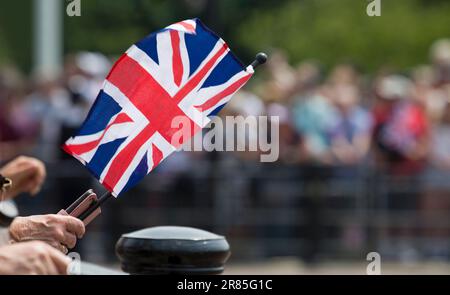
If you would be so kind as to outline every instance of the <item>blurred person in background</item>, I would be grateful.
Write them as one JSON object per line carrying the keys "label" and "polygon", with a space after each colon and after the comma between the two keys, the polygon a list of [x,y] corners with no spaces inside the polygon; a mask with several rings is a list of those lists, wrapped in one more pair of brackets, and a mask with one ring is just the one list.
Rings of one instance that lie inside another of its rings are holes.
{"label": "blurred person in background", "polygon": [[[338,116],[338,111],[332,101],[332,90],[329,84],[319,85],[319,78],[315,77],[312,83],[303,89],[297,92],[293,99],[292,109],[291,107],[292,115],[293,125],[300,139],[300,150],[303,154],[301,164],[299,168],[302,178],[304,189],[298,197],[299,207],[301,211],[299,214],[304,221],[298,221],[302,225],[300,234],[305,237],[306,242],[300,253],[301,258],[308,263],[313,263],[317,261],[321,250],[325,232],[322,219],[321,217],[323,213],[327,183],[332,175],[332,172],[330,168],[333,163],[333,158],[331,150],[331,131],[337,122]],[[300,181],[298,185],[303,185]]]}
{"label": "blurred person in background", "polygon": [[293,93],[297,84],[297,75],[296,71],[289,63],[288,58],[284,52],[280,49],[276,49],[272,54],[266,65],[267,79],[260,89],[259,92],[260,96],[267,101],[274,101],[279,102],[286,101]]}
{"label": "blurred person in background", "polygon": [[376,84],[375,92],[378,99],[373,110],[374,121],[374,139],[376,148],[377,162],[385,172],[395,175],[399,175],[410,176],[419,173],[423,170],[428,150],[428,142],[429,126],[426,114],[423,105],[412,99],[413,95],[413,85],[410,80],[402,76],[396,75],[392,75],[380,79]]}
{"label": "blurred person in background", "polygon": [[24,106],[24,102],[25,83],[18,70],[12,67],[4,67],[0,69],[0,161],[12,158],[19,153],[27,152],[32,148],[34,136],[38,130],[25,111]]}
{"label": "blurred person in background", "polygon": [[[227,115],[228,116],[248,118],[253,118],[257,121],[260,116],[266,116],[267,114],[266,104],[260,97],[247,90],[241,90],[236,93],[231,101],[227,105],[225,113],[220,112],[220,116],[225,121]],[[225,131],[225,136],[224,140],[225,144],[229,140],[234,142],[236,146],[240,145],[245,147],[245,151],[237,151],[233,153],[238,159],[255,162],[259,161],[260,157],[260,151],[250,151],[249,146],[249,142],[258,142],[258,129],[262,127],[259,124],[250,130],[248,126],[244,131],[245,136],[238,138],[236,130],[229,130],[227,129],[224,121]]]}
{"label": "blurred person in background", "polygon": [[[261,151],[257,148],[256,150],[250,150],[251,142],[258,143],[259,137],[258,130],[264,126],[259,126],[258,117],[267,115],[266,105],[262,99],[257,95],[247,90],[242,89],[235,94],[233,98],[219,115],[224,127],[223,143],[233,142],[234,151],[222,153],[217,151],[204,156],[209,158],[211,174],[216,177],[210,181],[217,187],[220,192],[221,199],[222,215],[224,219],[230,220],[230,224],[235,224],[241,221],[238,219],[231,220],[231,216],[239,211],[238,216],[243,216],[246,204],[250,204],[254,206],[261,203],[258,193],[250,194],[252,187],[260,187],[260,179],[245,180],[251,176],[262,170],[263,164],[259,163]],[[239,137],[236,126],[226,124],[227,116],[235,119],[239,117],[255,122],[257,125],[249,124],[244,128],[238,131],[243,135]],[[221,176],[227,178],[228,182],[223,182],[219,180]],[[239,146],[244,147],[244,151],[240,151],[235,148]],[[267,134],[268,130],[263,130],[263,133]]]}
{"label": "blurred person in background", "polygon": [[293,90],[292,96],[291,98],[302,96],[308,96],[314,93],[319,85],[321,81],[322,76],[322,72],[320,66],[318,62],[313,60],[306,60],[298,65],[296,71],[296,83]]}
{"label": "blurred person in background", "polygon": [[442,227],[437,223],[440,220],[445,220],[450,210],[450,108],[450,96],[445,106],[441,117],[439,121],[435,121],[431,128],[431,132],[429,164],[428,168],[424,176],[425,186],[425,192],[420,205],[420,212],[423,223],[427,225],[430,224],[433,226],[425,226],[422,230],[422,235],[426,237],[431,237],[435,240],[432,243],[426,242],[421,245],[421,247],[427,256],[437,259],[450,259],[449,246],[445,239],[450,235],[450,229]]}
{"label": "blurred person in background", "polygon": [[413,94],[416,100],[425,106],[426,113],[431,123],[439,122],[443,114],[447,102],[447,98],[445,93],[440,89],[435,87],[436,79],[436,73],[431,65],[422,65],[413,69],[412,73],[412,77],[414,84],[414,90]]}
{"label": "blurred person in background", "polygon": [[303,104],[316,94],[321,78],[321,71],[319,66],[315,61],[309,60],[299,64],[296,69],[296,82],[290,91],[290,95],[286,97],[285,101],[278,103],[274,103],[272,107],[269,103],[267,107],[269,115],[279,113],[280,115],[280,160],[289,163],[302,163],[310,161],[309,156],[308,149],[305,143],[305,139],[300,131],[296,127],[296,122],[297,118],[294,110],[297,108],[302,108]]}
{"label": "blurred person in background", "polygon": [[440,220],[445,220],[447,213],[450,209],[450,188],[448,180],[450,176],[450,107],[450,39],[442,39],[434,42],[430,49],[430,58],[433,65],[419,67],[413,74],[415,78],[415,95],[426,105],[431,125],[430,138],[429,163],[424,178],[424,193],[420,203],[420,209],[421,221],[425,226],[421,228],[421,237],[432,237],[433,243],[424,239],[420,246],[423,254],[434,259],[450,259],[449,245],[446,239],[450,233],[449,229],[441,226]]}
{"label": "blurred person in background", "polygon": [[292,111],[293,113],[293,120],[296,131],[301,135],[307,161],[312,163],[323,164],[332,164],[331,143],[331,131],[337,122],[338,116],[338,111],[331,100],[331,96],[332,89],[327,85],[322,85],[314,91],[302,96],[296,97]]}
{"label": "blurred person in background", "polygon": [[265,69],[269,73],[268,80],[263,85],[261,95],[265,105],[265,113],[269,116],[278,116],[280,121],[278,127],[280,132],[279,141],[280,156],[279,160],[285,163],[298,163],[304,161],[306,152],[303,147],[301,135],[295,127],[295,116],[292,111],[293,107],[300,105],[316,92],[321,73],[317,64],[313,61],[305,61],[301,63],[295,68],[289,65],[287,61],[287,57],[279,51],[276,51],[275,58],[271,57],[268,62],[269,66]]}
{"label": "blurred person in background", "polygon": [[441,39],[433,43],[430,49],[430,59],[432,63],[431,65],[422,65],[417,67],[412,71],[412,75],[415,86],[414,90],[416,98],[422,102],[426,107],[427,113],[431,121],[439,121],[443,115],[444,110],[445,111],[450,92],[450,39]]}
{"label": "blurred person in background", "polygon": [[435,87],[442,89],[444,89],[450,86],[450,39],[441,39],[434,42],[431,47],[430,52],[430,56],[433,64],[433,68],[435,72]]}
{"label": "blurred person in background", "polygon": [[[408,238],[417,235],[417,217],[416,213],[419,207],[419,200],[422,190],[420,179],[422,173],[426,167],[429,144],[429,124],[424,105],[413,99],[413,83],[404,76],[396,75],[381,77],[375,84],[375,92],[377,99],[373,112],[374,120],[374,144],[376,165],[378,169],[380,183],[377,185],[379,202],[382,208],[390,210],[392,218],[387,229],[389,235],[386,244],[394,243],[388,247],[397,258],[409,260],[418,258],[417,247]],[[402,218],[409,220],[408,225],[401,222]],[[384,189],[387,193],[383,195]]]}
{"label": "blurred person in background", "polygon": [[62,86],[58,78],[47,76],[35,77],[31,93],[26,98],[26,110],[29,116],[39,128],[39,130],[35,152],[37,156],[47,162],[56,162],[58,153],[58,142],[61,130],[61,125],[64,120],[68,120],[79,115],[71,107],[68,92]]}
{"label": "blurred person in background", "polygon": [[[61,84],[67,92],[68,96],[67,108],[70,109],[71,116],[68,117],[61,121],[61,132],[58,140],[60,145],[64,143],[81,125],[89,110],[96,98],[101,88],[105,78],[111,66],[111,62],[107,57],[100,53],[94,52],[81,52],[68,56],[65,61],[64,72]],[[71,157],[60,150],[62,158],[67,158]]]}
{"label": "blurred person in background", "polygon": [[[335,126],[331,131],[331,150],[334,156],[333,177],[333,181],[343,184],[344,188],[340,190],[336,188],[334,195],[341,197],[334,200],[334,207],[351,208],[356,203],[362,200],[360,193],[365,185],[368,173],[368,157],[371,144],[371,140],[373,123],[371,113],[360,105],[360,99],[361,95],[356,82],[350,83],[341,83],[333,85],[333,101],[338,111],[338,118]],[[348,250],[361,248],[364,240],[364,230],[362,224],[350,224],[341,229],[338,233],[343,241],[343,244]],[[344,185],[349,185],[346,189]]]}
{"label": "blurred person in background", "polygon": [[371,143],[372,123],[373,125],[371,114],[361,106],[361,102],[360,79],[359,74],[353,66],[346,64],[335,66],[327,82],[331,88],[330,93],[332,101],[337,110],[337,120],[331,128],[331,151],[335,159],[335,164],[339,166],[350,167],[355,167],[363,161],[367,156]]}
{"label": "blurred person in background", "polygon": [[333,87],[333,100],[335,105],[338,110],[338,116],[337,121],[331,132],[331,150],[336,160],[336,165],[351,166],[355,166],[361,163],[367,156],[371,144],[372,118],[370,113],[359,105],[360,95],[356,85],[337,85]]}
{"label": "blurred person in background", "polygon": [[[279,103],[269,103],[266,108],[267,110],[267,115],[270,121],[270,126],[267,128],[276,128],[279,133],[279,159],[275,162],[281,162],[287,164],[297,164],[301,162],[303,154],[302,152],[301,139],[295,129],[293,125],[292,119],[292,115],[290,111],[290,105],[283,104]],[[273,116],[278,118],[278,123],[272,121],[271,118]]]}

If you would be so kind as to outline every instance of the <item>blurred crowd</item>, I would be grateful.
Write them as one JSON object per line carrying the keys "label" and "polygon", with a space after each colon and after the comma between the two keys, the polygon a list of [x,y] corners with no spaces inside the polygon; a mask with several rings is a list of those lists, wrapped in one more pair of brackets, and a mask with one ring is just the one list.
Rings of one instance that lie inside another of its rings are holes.
{"label": "blurred crowd", "polygon": [[57,77],[50,75],[34,75],[28,80],[23,77],[19,71],[13,67],[2,67],[0,75],[0,124],[1,160],[8,159],[20,153],[31,153],[48,162],[57,161],[60,157],[60,143],[64,142],[82,123],[89,109],[96,97],[105,77],[111,66],[111,61],[100,53],[83,52],[66,58],[63,73]]}
{"label": "blurred crowd", "polygon": [[[440,39],[430,46],[429,64],[420,65],[406,72],[398,73],[384,66],[371,76],[363,74],[356,66],[349,63],[339,64],[325,74],[318,61],[305,61],[296,66],[289,63],[288,58],[281,50],[273,51],[267,64],[256,83],[238,93],[220,115],[266,115],[279,117],[280,145],[280,160],[272,165],[295,165],[303,167],[319,167],[333,172],[319,175],[322,179],[329,177],[352,179],[362,168],[372,169],[379,175],[389,175],[390,179],[407,179],[412,191],[391,194],[388,207],[394,210],[400,208],[427,212],[431,209],[442,210],[448,215],[450,210],[450,39]],[[5,161],[19,154],[32,154],[49,163],[56,163],[66,157],[59,147],[80,126],[93,102],[112,63],[110,59],[98,53],[81,52],[66,57],[63,72],[59,77],[33,76],[27,80],[13,67],[1,67],[0,72],[0,161]],[[189,168],[189,156],[177,155],[177,162],[173,169]],[[259,160],[250,153],[240,153],[235,156],[243,161],[250,162]],[[448,227],[435,234],[449,238],[450,231]]]}
{"label": "blurred crowd", "polygon": [[[434,41],[429,50],[429,64],[418,65],[406,72],[397,72],[387,67],[382,67],[372,76],[363,75],[358,67],[350,63],[343,63],[336,66],[325,76],[318,61],[305,61],[296,66],[292,66],[282,51],[273,52],[268,63],[265,81],[257,85],[252,93],[241,92],[230,104],[244,115],[259,115],[280,116],[280,163],[294,164],[304,168],[307,181],[327,186],[330,179],[347,180],[357,182],[364,175],[370,174],[376,201],[373,206],[383,208],[396,217],[405,216],[406,222],[386,227],[385,237],[401,237],[428,238],[428,242],[437,237],[443,238],[445,242],[435,240],[425,252],[448,257],[450,230],[448,219],[450,206],[450,38]],[[399,253],[411,253],[411,242],[392,251]],[[312,222],[311,227],[319,231],[324,231]],[[430,226],[425,220],[438,221]],[[334,187],[328,187],[328,194],[332,194]],[[365,192],[370,191],[372,187],[366,187]]]}
{"label": "blurred crowd", "polygon": [[[280,120],[280,135],[281,161],[298,163],[311,162],[327,165],[356,165],[366,160],[373,150],[375,163],[393,174],[413,174],[423,170],[429,164],[444,171],[450,168],[450,149],[445,147],[450,138],[448,127],[450,116],[450,40],[442,39],[434,43],[430,50],[430,64],[417,66],[405,74],[395,73],[386,68],[382,68],[370,78],[360,73],[357,67],[349,63],[338,64],[325,76],[318,62],[306,60],[295,67],[289,64],[287,57],[280,50],[272,53],[263,77],[251,90],[243,90],[232,100],[222,114],[279,116]],[[67,57],[61,77],[33,76],[27,80],[15,68],[6,66],[0,69],[0,123],[1,161],[21,153],[27,153],[31,151],[47,161],[58,160],[58,144],[64,141],[80,126],[93,102],[112,63],[108,58],[99,53],[82,52]]]}
{"label": "blurred crowd", "polygon": [[[450,113],[450,40],[444,39],[433,44],[430,50],[431,64],[417,66],[407,73],[397,73],[382,67],[372,78],[362,75],[356,66],[348,63],[336,65],[325,78],[319,64],[313,61],[306,61],[295,67],[291,66],[282,52],[276,52],[271,56],[267,69],[267,81],[257,86],[256,93],[261,97],[259,101],[264,107],[246,107],[280,117],[282,161],[302,163],[307,162],[314,162],[326,165],[351,166],[360,164],[370,157],[379,168],[396,175],[412,175],[424,170],[428,164],[445,172],[449,168],[450,150],[447,146],[448,130],[448,120]],[[254,96],[249,94],[247,98],[249,104],[254,103]],[[231,104],[240,102],[234,100]]]}
{"label": "blurred crowd", "polygon": [[409,188],[405,193],[390,194],[387,206],[391,208],[418,210],[437,209],[450,210],[450,106],[450,39],[439,39],[432,44],[429,51],[429,64],[418,65],[406,72],[396,72],[384,66],[371,76],[365,75],[352,63],[343,63],[336,66],[325,75],[318,61],[304,61],[295,67],[290,64],[286,55],[281,50],[272,53],[267,66],[264,81],[257,84],[252,92],[241,91],[230,103],[228,108],[233,114],[278,116],[280,120],[280,163],[289,163],[307,167],[319,167],[328,172],[318,175],[323,181],[331,172],[331,177],[352,179],[363,169],[370,169],[377,175],[387,176],[394,184],[406,181]]}

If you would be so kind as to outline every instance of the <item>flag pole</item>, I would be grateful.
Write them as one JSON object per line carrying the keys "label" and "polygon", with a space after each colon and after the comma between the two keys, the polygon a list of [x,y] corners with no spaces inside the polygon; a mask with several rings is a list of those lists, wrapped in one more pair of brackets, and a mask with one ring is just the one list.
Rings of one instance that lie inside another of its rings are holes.
{"label": "flag pole", "polygon": [[110,199],[112,199],[113,195],[112,196],[111,192],[107,191],[99,198],[97,202],[96,202],[78,217],[79,219],[83,221],[88,217],[97,209],[100,207]]}
{"label": "flag pole", "polygon": [[[100,207],[110,199],[112,199],[113,196],[112,196],[111,192],[108,191],[102,195],[94,204],[79,216],[78,218],[82,220],[86,219],[89,216],[97,209]],[[256,55],[255,59],[251,64],[252,68],[255,69],[260,65],[264,64],[267,60],[268,58],[267,54],[261,52]]]}

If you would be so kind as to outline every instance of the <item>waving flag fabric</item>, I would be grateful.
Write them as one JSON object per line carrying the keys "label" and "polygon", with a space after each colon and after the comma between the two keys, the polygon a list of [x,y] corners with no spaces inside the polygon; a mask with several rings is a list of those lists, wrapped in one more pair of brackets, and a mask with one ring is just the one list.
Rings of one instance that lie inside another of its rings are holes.
{"label": "waving flag fabric", "polygon": [[[209,123],[208,117],[218,112],[230,99],[232,95],[248,81],[254,71],[251,66],[245,68],[228,48],[227,44],[197,19],[176,23],[150,35],[130,47],[114,65],[107,77],[100,92],[85,121],[76,135],[68,140],[63,147],[65,151],[74,156],[86,166],[115,197],[132,187],[159,164],[163,160]],[[173,137],[180,131],[181,125],[173,124],[173,119],[182,117],[190,123],[190,133],[174,143]]]}

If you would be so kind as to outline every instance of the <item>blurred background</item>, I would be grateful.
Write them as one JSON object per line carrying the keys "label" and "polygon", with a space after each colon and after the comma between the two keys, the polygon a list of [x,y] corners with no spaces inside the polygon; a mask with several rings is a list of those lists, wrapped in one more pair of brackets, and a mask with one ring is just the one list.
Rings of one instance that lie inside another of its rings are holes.
{"label": "blurred background", "polygon": [[366,254],[373,251],[381,253],[383,273],[450,273],[450,17],[450,2],[443,0],[382,0],[381,17],[368,17],[366,8],[370,1],[339,0],[131,0],[125,1],[81,0],[81,16],[68,16],[65,9],[73,1],[43,0],[3,1],[0,5],[0,163],[22,154],[36,156],[47,163],[48,181],[37,198],[20,197],[18,201],[22,215],[56,212],[66,207],[88,188],[103,190],[79,162],[64,154],[60,146],[82,123],[114,61],[131,45],[151,32],[183,19],[198,17],[222,37],[245,63],[251,63],[256,52],[265,51],[270,57],[268,64],[260,69],[246,88],[236,95],[220,115],[280,116],[280,159],[273,163],[260,163],[258,152],[179,152],[168,158],[138,186],[119,199],[106,204],[102,217],[89,226],[88,233],[76,248],[84,260],[109,265],[118,265],[113,246],[122,233],[156,225],[180,225],[197,227],[227,236],[233,252],[227,273],[366,273]]}

